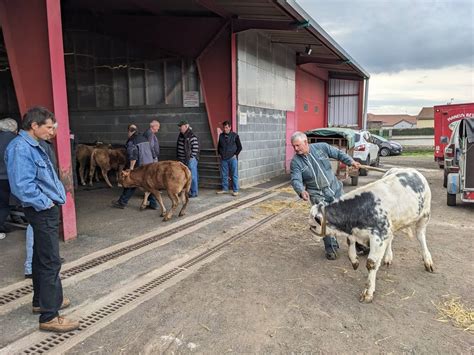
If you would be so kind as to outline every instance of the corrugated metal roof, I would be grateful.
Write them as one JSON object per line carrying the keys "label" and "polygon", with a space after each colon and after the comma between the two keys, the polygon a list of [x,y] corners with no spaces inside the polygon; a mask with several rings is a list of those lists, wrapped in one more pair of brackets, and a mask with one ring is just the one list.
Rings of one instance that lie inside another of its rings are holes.
{"label": "corrugated metal roof", "polygon": [[[148,0],[64,0],[63,7],[78,8],[107,13],[188,17],[219,17],[227,19],[232,19],[233,23],[247,22],[243,29],[251,29],[253,25],[267,35],[272,42],[284,44],[300,54],[297,59],[299,64],[307,62],[316,63],[318,67],[329,70],[330,76],[337,77],[369,78],[369,74],[308,14],[293,0]],[[311,44],[312,55],[305,55],[305,48]]]}

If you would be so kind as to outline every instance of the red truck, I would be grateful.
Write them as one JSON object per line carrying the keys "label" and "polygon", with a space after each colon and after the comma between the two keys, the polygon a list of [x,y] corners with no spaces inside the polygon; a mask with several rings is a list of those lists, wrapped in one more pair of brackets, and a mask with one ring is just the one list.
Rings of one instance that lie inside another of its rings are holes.
{"label": "red truck", "polygon": [[444,152],[451,135],[451,130],[449,129],[449,125],[454,122],[458,121],[463,118],[474,118],[474,103],[467,103],[463,104],[451,104],[434,106],[434,142],[435,146],[434,157],[440,168],[444,168]]}

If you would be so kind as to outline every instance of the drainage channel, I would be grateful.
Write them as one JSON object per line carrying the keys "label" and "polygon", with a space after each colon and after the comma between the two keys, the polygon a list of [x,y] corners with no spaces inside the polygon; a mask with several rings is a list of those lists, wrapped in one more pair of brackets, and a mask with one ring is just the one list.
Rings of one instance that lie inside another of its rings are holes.
{"label": "drainage channel", "polygon": [[260,221],[246,229],[214,246],[168,271],[138,287],[115,300],[103,306],[89,315],[85,316],[80,319],[81,325],[77,330],[61,334],[54,334],[41,341],[29,346],[21,352],[27,354],[40,354],[50,352],[71,338],[87,330],[99,322],[113,315],[134,302],[140,302],[143,297],[147,295],[159,286],[194,266],[198,266],[212,256],[231,243],[236,241],[289,210],[284,209],[276,213],[266,217]]}
{"label": "drainage channel", "polygon": [[[91,269],[115,259],[168,237],[174,234],[185,230],[206,220],[217,216],[250,203],[269,193],[270,192],[266,191],[256,195],[208,214],[204,216],[167,231],[158,234],[138,242],[103,255],[61,272],[61,279],[63,280]],[[30,283],[30,285],[23,286],[8,292],[0,295],[0,307],[8,304],[14,301],[30,294],[33,292],[33,287]]]}

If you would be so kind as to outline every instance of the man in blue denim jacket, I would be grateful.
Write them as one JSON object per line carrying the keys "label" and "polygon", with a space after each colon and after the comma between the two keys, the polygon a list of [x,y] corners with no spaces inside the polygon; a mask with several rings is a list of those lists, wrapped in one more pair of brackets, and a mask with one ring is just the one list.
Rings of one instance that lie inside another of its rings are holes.
{"label": "man in blue denim jacket", "polygon": [[[292,187],[301,198],[306,201],[310,200],[311,204],[314,205],[321,202],[330,203],[342,195],[342,184],[333,173],[329,159],[332,158],[342,162],[347,165],[358,169],[360,164],[352,159],[350,156],[326,143],[319,143],[309,144],[306,135],[301,132],[295,132],[291,138],[291,143],[296,154],[293,158],[290,166]],[[326,236],[323,240],[325,245],[326,257],[329,260],[334,260],[338,257],[336,251],[338,247],[336,238],[331,236]]]}
{"label": "man in blue denim jacket", "polygon": [[41,330],[60,332],[66,332],[79,328],[79,322],[69,320],[59,316],[58,310],[70,305],[69,299],[63,297],[62,285],[59,275],[61,264],[59,253],[59,205],[65,204],[66,198],[65,190],[56,173],[53,165],[44,149],[40,146],[39,141],[47,139],[52,135],[56,120],[53,113],[42,107],[33,107],[23,116],[22,129],[15,139],[11,141],[6,150],[5,159],[11,191],[21,202],[27,219],[33,228],[34,234],[33,259],[33,313],[40,313],[39,326]]}

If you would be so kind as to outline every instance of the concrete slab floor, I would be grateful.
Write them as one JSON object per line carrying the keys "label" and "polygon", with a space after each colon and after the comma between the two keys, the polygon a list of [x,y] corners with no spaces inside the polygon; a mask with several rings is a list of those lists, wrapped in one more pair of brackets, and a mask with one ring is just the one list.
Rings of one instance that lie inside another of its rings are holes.
{"label": "concrete slab floor", "polygon": [[[178,207],[177,212],[169,222],[163,222],[159,211],[151,210],[139,211],[143,192],[137,191],[126,208],[122,210],[111,207],[111,202],[120,196],[122,189],[117,187],[110,189],[102,182],[92,187],[80,187],[76,192],[76,208],[78,228],[78,236],[76,240],[66,243],[60,242],[61,256],[65,258],[67,263],[107,247],[123,242],[140,235],[154,231],[160,232],[160,227],[178,222],[182,219],[177,217],[180,207]],[[25,230],[16,230],[8,234],[6,238],[0,241],[0,287],[4,287],[10,284],[24,279],[25,243]],[[288,175],[281,175],[259,185],[241,189],[239,197],[234,197],[229,194],[217,195],[215,190],[205,189],[199,189],[199,197],[190,199],[185,216],[190,216],[246,196],[262,189],[266,189],[290,180]],[[164,192],[163,199],[166,209],[172,204]]]}

